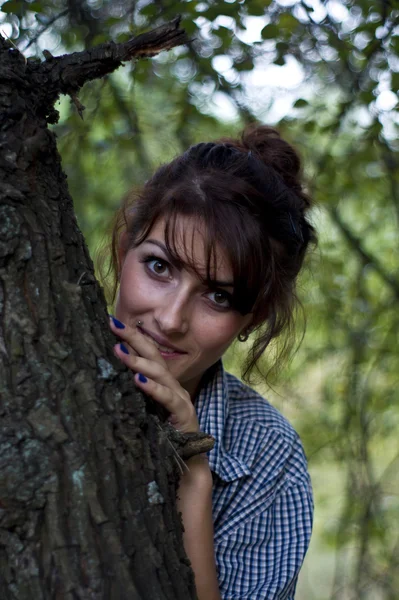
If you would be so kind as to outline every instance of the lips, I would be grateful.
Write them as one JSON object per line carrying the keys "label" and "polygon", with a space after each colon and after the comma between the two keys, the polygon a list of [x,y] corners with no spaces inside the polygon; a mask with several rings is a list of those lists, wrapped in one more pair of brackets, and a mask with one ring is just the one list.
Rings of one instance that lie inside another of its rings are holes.
{"label": "lips", "polygon": [[181,350],[174,346],[168,343],[158,335],[151,333],[147,331],[141,327],[138,327],[144,335],[150,339],[162,353],[169,354],[186,354],[186,352]]}

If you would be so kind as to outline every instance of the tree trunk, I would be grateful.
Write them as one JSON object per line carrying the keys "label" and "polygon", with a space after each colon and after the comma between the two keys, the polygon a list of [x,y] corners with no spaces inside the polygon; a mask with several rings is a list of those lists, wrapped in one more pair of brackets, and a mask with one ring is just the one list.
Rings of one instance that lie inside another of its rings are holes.
{"label": "tree trunk", "polygon": [[0,453],[0,596],[2,600],[80,599],[122,600],[183,599],[196,598],[193,575],[182,546],[181,523],[174,507],[179,457],[163,426],[155,415],[149,413],[146,400],[134,388],[131,374],[115,357],[103,293],[94,277],[92,263],[77,224],[53,135],[46,126],[58,118],[53,105],[60,92],[70,94],[79,110],[83,110],[75,94],[86,80],[101,76],[133,57],[150,56],[184,42],[184,34],[175,22],[121,45],[107,44],[93,50],[56,58],[46,53],[46,61],[27,60],[0,36]]}

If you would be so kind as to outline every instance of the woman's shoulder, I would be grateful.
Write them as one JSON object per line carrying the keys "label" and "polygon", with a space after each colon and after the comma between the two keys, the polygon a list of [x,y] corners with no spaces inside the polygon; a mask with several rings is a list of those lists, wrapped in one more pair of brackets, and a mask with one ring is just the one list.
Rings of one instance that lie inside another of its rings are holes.
{"label": "woman's shoulder", "polygon": [[229,415],[233,418],[248,422],[254,421],[268,429],[272,429],[279,433],[289,443],[293,443],[298,439],[298,435],[293,427],[284,415],[259,393],[244,383],[231,373],[226,372],[226,376],[228,387],[228,399]]}
{"label": "woman's shoulder", "polygon": [[[265,468],[264,473],[273,479],[278,479],[284,472],[284,479],[293,483],[309,486],[309,478],[305,453],[299,435],[285,416],[268,402],[264,397],[230,373],[226,373],[228,389],[228,424],[227,429],[230,434],[228,444],[232,453],[245,454],[245,459],[253,465],[257,464],[261,469]],[[266,467],[261,467],[261,463],[268,463]]]}
{"label": "woman's shoulder", "polygon": [[[279,510],[280,504],[286,507],[291,498],[299,498],[306,511],[311,511],[312,499],[311,483],[307,467],[307,461],[300,438],[288,420],[260,394],[231,374],[225,372],[227,416],[223,437],[223,460],[225,469],[221,471],[223,482],[217,478],[214,492],[215,504],[214,511],[216,519],[216,541],[228,536],[262,514],[267,515],[269,510]],[[223,474],[234,470],[225,467],[235,465],[240,464],[240,472],[237,477],[223,478]],[[293,513],[302,511],[299,505],[292,508]],[[232,495],[236,501],[230,503]],[[288,518],[285,514],[281,519]]]}

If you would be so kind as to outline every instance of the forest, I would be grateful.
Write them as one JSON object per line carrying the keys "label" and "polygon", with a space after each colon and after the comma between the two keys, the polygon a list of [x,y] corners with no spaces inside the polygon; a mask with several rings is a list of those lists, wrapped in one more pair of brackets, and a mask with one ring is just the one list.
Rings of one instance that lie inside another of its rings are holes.
{"label": "forest", "polygon": [[[238,133],[245,124],[256,121],[276,127],[302,154],[309,192],[314,200],[312,220],[320,238],[300,282],[299,295],[304,311],[298,315],[299,345],[289,362],[281,367],[266,384],[259,380],[256,387],[293,423],[304,444],[314,489],[315,515],[313,538],[298,582],[297,600],[397,600],[399,585],[399,344],[399,141],[399,6],[396,0],[117,0],[8,0],[0,4],[0,32],[29,60],[42,60],[48,52],[54,56],[86,49],[110,40],[122,42],[180,16],[189,42],[150,59],[129,62],[107,77],[87,83],[75,100],[63,95],[57,104],[60,118],[53,126],[78,221],[94,261],[109,233],[111,220],[126,191],[140,186],[160,163],[166,162],[192,144]],[[239,343],[230,350],[224,361],[229,370],[240,376],[241,350]]]}

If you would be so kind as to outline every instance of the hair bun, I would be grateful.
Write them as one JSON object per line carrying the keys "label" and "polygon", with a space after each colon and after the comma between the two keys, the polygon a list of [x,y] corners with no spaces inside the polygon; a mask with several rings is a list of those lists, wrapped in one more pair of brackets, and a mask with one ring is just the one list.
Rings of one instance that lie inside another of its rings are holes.
{"label": "hair bun", "polygon": [[304,190],[301,178],[302,170],[301,159],[293,147],[281,137],[278,131],[272,127],[253,123],[247,126],[242,133],[241,140],[227,140],[234,146],[242,151],[250,151],[265,165],[274,169],[280,176],[288,187],[292,189],[303,201],[303,205],[297,208],[303,211],[310,207],[310,200]]}
{"label": "hair bun", "polygon": [[287,186],[298,192],[302,193],[301,172],[302,167],[300,157],[292,146],[282,138],[277,130],[269,126],[257,125],[253,124],[245,128],[242,134],[242,143],[245,148],[252,151],[265,165],[270,166],[276,170],[283,179]]}

